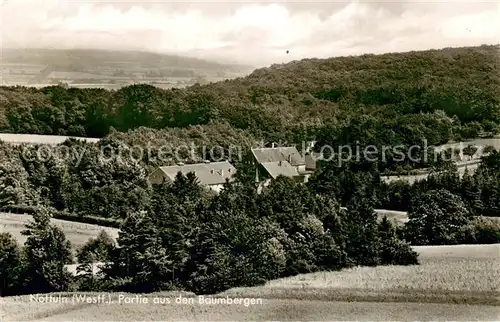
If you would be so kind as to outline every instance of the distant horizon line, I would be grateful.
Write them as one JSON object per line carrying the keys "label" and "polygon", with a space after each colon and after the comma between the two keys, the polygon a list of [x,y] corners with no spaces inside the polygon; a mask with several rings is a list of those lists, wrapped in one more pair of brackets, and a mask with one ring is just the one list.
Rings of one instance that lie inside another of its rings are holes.
{"label": "distant horizon line", "polygon": [[[269,67],[276,64],[280,65],[296,61],[311,59],[323,59],[347,57],[359,57],[367,55],[403,54],[405,53],[416,52],[437,51],[447,49],[473,48],[488,47],[496,47],[500,46],[500,42],[494,43],[477,45],[455,46],[433,47],[432,48],[381,52],[368,52],[353,54],[345,54],[337,55],[333,52],[327,57],[306,56],[284,62],[271,62],[258,64],[252,63],[245,63],[241,61],[228,59],[211,55],[211,57],[203,58],[193,54],[194,49],[189,52],[176,52],[162,51],[150,49],[108,49],[100,47],[93,47],[89,48],[81,47],[44,47],[26,47],[2,46],[2,51],[11,50],[20,50],[28,51],[33,50],[56,51],[84,51],[107,52],[139,53],[192,59],[198,61],[243,68],[250,68],[254,70],[261,68]],[[203,52],[203,50],[195,50],[199,52]],[[2,56],[2,61],[5,59]]]}
{"label": "distant horizon line", "polygon": [[161,56],[167,56],[192,59],[194,60],[215,63],[222,65],[229,65],[234,66],[255,68],[258,67],[247,63],[243,63],[236,61],[226,60],[226,62],[218,61],[212,58],[201,58],[194,56],[190,55],[189,52],[174,52],[162,51],[146,49],[109,49],[98,47],[84,48],[86,47],[58,47],[60,48],[52,47],[16,47],[6,46],[2,45],[2,51],[9,50],[21,50],[27,51],[31,50],[50,51],[87,51],[106,52],[110,53],[114,52],[135,53],[151,54]]}

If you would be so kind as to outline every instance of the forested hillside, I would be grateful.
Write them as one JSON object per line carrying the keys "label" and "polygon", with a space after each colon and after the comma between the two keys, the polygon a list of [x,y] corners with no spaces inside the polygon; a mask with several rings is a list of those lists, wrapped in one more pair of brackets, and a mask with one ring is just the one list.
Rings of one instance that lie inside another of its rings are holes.
{"label": "forested hillside", "polygon": [[215,121],[227,121],[232,127],[239,128],[268,139],[295,141],[319,135],[325,139],[344,142],[361,138],[365,141],[393,140],[407,142],[425,135],[433,143],[441,143],[453,138],[475,137],[482,132],[495,132],[500,118],[500,63],[498,57],[499,45],[466,48],[451,48],[418,52],[323,59],[308,59],[256,70],[248,77],[184,89],[163,90],[147,85],[132,85],[116,91],[67,88],[54,86],[38,89],[19,87],[0,87],[0,131],[9,132],[102,137],[109,133],[111,127],[124,131],[142,126],[154,128],[183,127],[206,124]]}

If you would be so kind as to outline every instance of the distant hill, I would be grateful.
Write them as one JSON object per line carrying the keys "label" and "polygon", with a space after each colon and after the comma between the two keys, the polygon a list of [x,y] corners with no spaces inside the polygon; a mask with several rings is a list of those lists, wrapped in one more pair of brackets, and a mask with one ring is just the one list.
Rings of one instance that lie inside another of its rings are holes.
{"label": "distant hill", "polygon": [[[226,64],[194,58],[146,52],[132,51],[113,51],[82,49],[3,49],[1,66],[4,82],[8,84],[37,84],[56,83],[60,81],[71,83],[76,80],[85,81],[90,84],[95,83],[107,84],[112,80],[111,84],[132,82],[173,81],[178,81],[178,78],[185,78],[189,79],[203,76],[215,81],[248,74],[253,68],[249,66]],[[75,73],[75,75],[65,75],[61,77],[60,73]]]}
{"label": "distant hill", "polygon": [[237,72],[246,71],[252,67],[248,66],[226,64],[194,58],[146,52],[134,51],[113,51],[86,49],[12,49],[5,48],[2,53],[2,61],[10,63],[51,65],[57,68],[80,67],[107,66],[120,65],[126,63],[137,65],[146,68],[183,68],[219,71],[226,71]]}

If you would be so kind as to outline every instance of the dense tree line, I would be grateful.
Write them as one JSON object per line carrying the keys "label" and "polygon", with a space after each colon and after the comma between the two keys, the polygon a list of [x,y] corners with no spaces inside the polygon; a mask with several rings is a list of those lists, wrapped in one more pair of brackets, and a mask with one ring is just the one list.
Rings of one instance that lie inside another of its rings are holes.
{"label": "dense tree line", "polygon": [[[174,183],[143,187],[146,197],[136,204],[126,203],[127,195],[112,196],[117,192],[111,188],[104,193],[109,199],[98,198],[90,191],[86,197],[93,201],[94,212],[114,211],[111,215],[124,218],[117,244],[103,233],[96,239],[91,240],[77,252],[80,276],[72,277],[63,266],[73,260],[69,244],[60,230],[49,222],[51,208],[39,208],[25,233],[29,238],[21,249],[9,234],[2,234],[0,245],[0,268],[3,295],[69,290],[115,290],[137,292],[178,289],[193,291],[199,294],[218,292],[231,287],[259,285],[270,279],[322,270],[334,270],[355,265],[417,264],[417,256],[409,247],[408,241],[416,245],[468,243],[490,243],[500,241],[500,224],[477,216],[484,209],[481,196],[452,170],[440,173],[427,182],[425,189],[413,191],[409,203],[409,222],[403,227],[397,227],[385,218],[379,222],[373,208],[385,193],[374,173],[353,165],[340,169],[332,164],[324,164],[307,185],[280,176],[259,194],[252,180],[252,169],[247,163],[241,162],[236,182],[227,184],[218,196],[199,186],[195,174],[178,175]],[[485,158],[474,178],[466,175],[463,179],[498,176],[498,152]],[[16,189],[5,189],[15,183],[3,172],[0,194],[7,200],[16,199]],[[48,203],[59,193],[42,195],[37,196]],[[101,274],[92,269],[103,262]],[[114,169],[126,177],[126,164],[124,169]],[[101,176],[108,176],[106,168],[100,168]],[[105,203],[114,203],[112,209]],[[48,182],[55,180],[47,175]],[[116,183],[118,176],[110,181]]]}
{"label": "dense tree line", "polygon": [[461,177],[454,166],[432,172],[427,179],[418,181],[411,185],[403,181],[397,181],[389,184],[385,183],[380,183],[380,191],[378,207],[386,209],[408,211],[411,207],[412,196],[421,195],[427,191],[443,189],[448,191],[462,198],[470,212],[476,216],[485,216],[500,217],[500,170],[499,166],[500,158],[500,152],[495,151],[483,158],[478,168],[472,175],[467,169]]}
{"label": "dense tree line", "polygon": [[20,248],[15,239],[8,233],[0,233],[0,276],[0,291],[2,296],[20,293],[27,294],[52,292],[68,290],[72,280],[71,274],[65,269],[64,265],[73,263],[70,245],[61,229],[50,224],[50,212],[42,207],[33,217],[33,221],[26,225],[26,229],[21,233],[27,237],[24,247]]}
{"label": "dense tree line", "polygon": [[[8,189],[14,196],[11,203],[30,206],[46,205],[61,211],[87,216],[124,219],[129,211],[139,209],[141,205],[146,204],[151,195],[146,176],[159,166],[171,165],[180,161],[189,162],[202,162],[207,159],[231,156],[235,162],[239,162],[240,155],[247,151],[248,147],[256,143],[256,139],[225,124],[218,123],[204,126],[195,126],[184,129],[165,129],[160,131],[142,128],[126,133],[114,132],[97,144],[83,142],[71,139],[60,145],[51,147],[46,146],[14,145],[0,142],[0,155],[2,180],[9,184]],[[180,146],[185,146],[190,148],[179,149],[176,156],[176,148]],[[210,153],[213,147],[219,147],[224,150],[214,149],[214,153]],[[139,150],[133,147],[142,147],[142,156]]]}
{"label": "dense tree line", "polygon": [[[231,162],[244,168],[249,146],[256,140],[223,124],[197,126],[186,129],[171,129],[159,131],[143,128],[127,133],[114,133],[107,138],[96,144],[70,140],[61,145],[52,147],[51,157],[39,158],[38,153],[48,151],[47,147],[0,144],[1,182],[6,188],[4,194],[8,192],[13,197],[10,202],[19,205],[34,206],[45,205],[67,213],[81,216],[123,219],[132,211],[137,211],[150,202],[152,192],[146,176],[159,166],[173,164],[175,157],[172,151],[157,151],[171,141],[173,146],[194,144],[199,147],[192,152],[184,151],[187,162],[198,162],[211,156],[203,154],[201,147],[223,146],[228,156],[232,144],[239,140],[246,145],[239,150],[235,150]],[[365,190],[368,197],[376,208],[409,211],[412,197],[431,190],[445,189],[461,197],[473,215],[500,217],[498,192],[500,185],[498,151],[486,156],[473,176],[467,172],[461,178],[451,162],[433,163],[433,171],[427,179],[411,185],[402,181],[386,183],[380,179],[381,171],[385,164],[381,161],[369,162],[365,160],[345,162],[340,166],[335,162],[319,162],[317,170],[309,184],[319,193],[328,193],[344,206],[358,189]],[[134,150],[131,146],[145,147],[142,157]],[[217,135],[222,131],[228,134],[226,142]],[[149,152],[143,142],[151,143]],[[243,177],[245,171],[239,171]]]}
{"label": "dense tree line", "polygon": [[[378,120],[397,118],[401,124],[399,131],[411,130],[413,136],[432,134],[433,140],[443,141],[453,137],[474,137],[477,131],[491,132],[496,131],[500,115],[498,108],[500,96],[499,64],[497,59],[498,45],[404,53],[323,59],[310,59],[259,69],[244,78],[182,89],[164,90],[147,85],[133,85],[114,91],[99,89],[81,89],[52,86],[39,89],[20,87],[1,87],[0,92],[0,131],[12,132],[101,137],[109,133],[112,127],[124,132],[141,126],[153,128],[180,127],[206,124],[212,121],[227,121],[232,127],[247,130],[251,133],[268,137],[294,137],[294,127],[305,126],[308,133],[315,133],[319,127],[330,125],[359,128],[360,124],[356,120],[362,115]],[[432,129],[432,118],[425,116],[439,110],[454,120],[453,133],[447,133],[448,129]]]}
{"label": "dense tree line", "polygon": [[500,189],[500,152],[494,151],[483,157],[479,166],[472,176],[467,170],[461,177],[453,164],[446,164],[439,168],[434,168],[427,178],[413,184],[403,181],[396,181],[389,183],[381,181],[379,172],[375,163],[349,162],[340,167],[332,162],[320,162],[320,167],[308,184],[315,192],[326,194],[344,204],[348,204],[354,195],[361,194],[377,208],[404,211],[408,211],[410,221],[398,232],[413,244],[423,245],[466,243],[496,243],[500,241],[500,220],[484,218],[485,217],[500,217],[498,205],[500,205],[499,193]]}

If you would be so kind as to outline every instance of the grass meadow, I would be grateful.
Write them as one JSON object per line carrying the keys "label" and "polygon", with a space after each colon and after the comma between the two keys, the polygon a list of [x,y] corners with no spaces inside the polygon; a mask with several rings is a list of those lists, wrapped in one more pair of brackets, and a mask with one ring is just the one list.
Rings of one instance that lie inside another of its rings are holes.
{"label": "grass meadow", "polygon": [[[62,229],[65,234],[67,239],[71,242],[73,249],[77,249],[86,243],[91,238],[97,237],[100,231],[105,230],[111,237],[116,238],[118,237],[118,229],[95,225],[62,220],[58,219],[50,219],[53,223]],[[26,230],[25,225],[32,220],[32,215],[0,213],[0,227],[2,232],[9,232],[14,236],[20,245],[24,244],[27,237],[22,235],[21,231]]]}
{"label": "grass meadow", "polygon": [[271,281],[262,287],[246,288],[237,288],[226,291],[223,295],[292,299],[310,299],[334,301],[349,300],[364,301],[419,302],[456,303],[500,305],[500,244],[488,245],[428,246],[413,247],[419,254],[421,265],[407,266],[356,267],[335,272],[322,272],[300,275]]}

